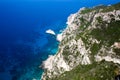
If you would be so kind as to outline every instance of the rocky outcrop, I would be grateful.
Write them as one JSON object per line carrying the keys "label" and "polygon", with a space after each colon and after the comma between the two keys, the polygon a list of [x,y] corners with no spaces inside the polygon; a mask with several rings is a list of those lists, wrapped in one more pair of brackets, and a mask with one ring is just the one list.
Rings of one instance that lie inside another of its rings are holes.
{"label": "rocky outcrop", "polygon": [[[65,72],[68,71],[70,71],[75,68],[79,65],[87,65],[94,64],[94,62],[99,62],[103,60],[108,61],[106,62],[111,62],[115,63],[120,64],[120,36],[117,35],[120,33],[120,12],[119,8],[116,8],[116,5],[112,5],[114,6],[105,7],[101,6],[93,8],[94,9],[81,8],[77,13],[73,14],[72,14],[68,17],[67,28],[62,32],[60,40],[59,50],[58,50],[57,54],[49,56],[49,58],[45,61],[43,63],[44,72],[41,79],[44,80],[46,80],[55,79],[55,77],[59,76]],[[109,10],[109,7],[113,9],[114,10]],[[120,4],[117,4],[117,6],[120,5]]]}

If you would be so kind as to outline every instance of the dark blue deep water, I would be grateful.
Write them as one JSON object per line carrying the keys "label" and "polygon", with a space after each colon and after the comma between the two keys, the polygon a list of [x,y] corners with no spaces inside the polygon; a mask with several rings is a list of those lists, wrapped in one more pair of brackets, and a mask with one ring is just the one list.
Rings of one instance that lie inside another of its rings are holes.
{"label": "dark blue deep water", "polygon": [[54,54],[56,53],[58,48],[59,42],[56,41],[56,37],[52,35],[44,33],[47,29],[51,29],[54,30],[57,34],[61,30],[65,28],[66,26],[67,17],[72,13],[74,13],[78,11],[80,7],[92,7],[99,4],[103,4],[107,5],[110,4],[114,4],[118,2],[120,2],[120,0],[42,0],[44,1],[38,0],[0,0],[0,80],[31,80],[33,79],[40,80],[41,75],[43,71],[43,70],[39,67],[43,60],[45,60],[50,54]]}

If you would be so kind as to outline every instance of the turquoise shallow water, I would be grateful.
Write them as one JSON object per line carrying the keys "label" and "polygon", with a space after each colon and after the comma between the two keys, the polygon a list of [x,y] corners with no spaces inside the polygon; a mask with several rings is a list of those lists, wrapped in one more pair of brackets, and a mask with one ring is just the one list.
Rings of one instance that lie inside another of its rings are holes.
{"label": "turquoise shallow water", "polygon": [[75,1],[69,0],[71,1],[65,0],[67,1],[61,0],[42,1],[40,0],[0,0],[0,80],[31,80],[34,78],[38,80],[40,79],[41,75],[44,71],[39,67],[43,60],[47,59],[48,55],[52,55],[56,53],[58,49],[59,42],[57,41],[55,36],[48,34],[44,33],[47,29],[51,29],[55,31],[56,33],[60,33],[59,31],[65,28],[66,26],[67,17],[72,13],[74,13],[78,11],[80,7],[91,7],[100,4],[106,4],[104,5],[113,4],[119,2],[120,2],[120,0],[73,0]]}

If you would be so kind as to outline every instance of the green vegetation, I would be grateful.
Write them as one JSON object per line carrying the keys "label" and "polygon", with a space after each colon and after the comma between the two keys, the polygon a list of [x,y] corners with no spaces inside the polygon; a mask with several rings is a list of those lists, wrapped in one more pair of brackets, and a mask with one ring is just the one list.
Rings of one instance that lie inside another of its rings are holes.
{"label": "green vegetation", "polygon": [[[92,62],[91,64],[87,65],[81,65],[81,64],[74,68],[70,71],[67,71],[60,75],[47,80],[114,80],[114,78],[116,75],[116,69],[119,70],[120,70],[120,65],[116,64],[112,62],[100,61],[102,62],[95,62],[94,57],[98,52],[101,48],[102,44],[103,45],[108,48],[114,44],[114,42],[120,42],[120,21],[115,21],[114,16],[115,15],[108,15],[113,18],[112,19],[110,23],[108,23],[102,20],[102,17],[97,17],[96,19],[97,21],[96,28],[92,29],[92,28],[88,30],[88,27],[91,23],[86,20],[83,18],[79,18],[81,22],[81,26],[74,32],[76,32],[75,37],[76,35],[75,39],[76,41],[80,39],[81,38],[85,45],[86,49],[90,48],[91,54],[88,55],[90,55],[90,59]],[[86,9],[81,11],[81,14],[85,14],[90,12],[94,10],[97,12],[99,12],[101,8],[103,10],[100,12],[107,12],[120,9],[120,3],[115,5],[106,7],[106,6],[101,5],[91,9],[87,8]],[[69,58],[68,57],[69,55],[73,55],[76,58],[80,53],[78,51],[75,53],[71,53],[68,45],[66,45],[62,53],[65,60],[66,61],[70,62]],[[94,38],[92,39],[96,39],[101,42],[99,44],[95,43],[92,44],[89,40],[90,37]],[[119,58],[120,54],[120,49],[116,48],[113,49],[113,50]],[[66,44],[69,40],[63,40],[61,44],[62,45]],[[77,47],[76,47],[72,50],[76,50]],[[69,33],[68,35],[70,35]],[[107,24],[109,25],[106,25]]]}
{"label": "green vegetation", "polygon": [[99,9],[102,9],[107,7],[104,5],[100,5],[98,6],[97,6],[93,8],[86,8],[80,12],[82,13],[80,14],[84,14],[89,13],[93,11],[99,12]]}
{"label": "green vegetation", "polygon": [[91,54],[90,59],[93,63],[95,60],[94,61],[95,58],[94,57],[98,52],[100,49],[102,45],[101,43],[99,44],[96,43],[92,44],[90,48],[91,53],[90,56]]}
{"label": "green vegetation", "polygon": [[85,8],[85,10],[82,10],[81,13],[82,14],[88,13],[92,11],[93,10],[89,8]]}
{"label": "green vegetation", "polygon": [[72,70],[64,73],[59,76],[52,79],[48,79],[51,80],[113,80],[116,74],[115,75],[115,71],[118,67],[118,65],[110,62],[102,61],[98,63],[94,63],[89,65],[80,65],[75,68]]}
{"label": "green vegetation", "polygon": [[109,12],[115,10],[120,10],[120,3],[117,4],[103,8],[102,12]]}
{"label": "green vegetation", "polygon": [[77,57],[77,56],[81,53],[77,51],[75,55],[74,56],[76,59]]}
{"label": "green vegetation", "polygon": [[65,46],[65,47],[62,54],[63,54],[64,59],[67,61],[69,60],[68,57],[70,55],[69,46]]}
{"label": "green vegetation", "polygon": [[101,47],[101,45],[96,43],[94,43],[90,49],[92,54],[92,55],[96,55]]}
{"label": "green vegetation", "polygon": [[98,22],[99,23],[103,23],[103,21],[101,17],[97,17],[96,19]]}
{"label": "green vegetation", "polygon": [[83,10],[82,9],[81,14],[85,14],[93,11],[99,12],[100,9],[102,9],[101,13],[102,12],[109,12],[115,10],[120,10],[120,3],[110,6],[100,5],[93,8],[85,8],[85,10]]}
{"label": "green vegetation", "polygon": [[101,29],[97,28],[92,30],[91,33],[91,35],[99,41],[100,41],[108,46],[110,46],[114,44],[114,42],[118,42],[120,37],[119,33],[120,35],[120,21],[111,21],[113,22],[109,23],[107,27],[106,26],[102,26]]}
{"label": "green vegetation", "polygon": [[107,35],[108,39],[110,45],[114,44],[114,42],[119,42],[120,40],[119,41],[120,37],[120,21],[112,21],[108,26],[108,28],[104,31],[106,32],[105,35]]}

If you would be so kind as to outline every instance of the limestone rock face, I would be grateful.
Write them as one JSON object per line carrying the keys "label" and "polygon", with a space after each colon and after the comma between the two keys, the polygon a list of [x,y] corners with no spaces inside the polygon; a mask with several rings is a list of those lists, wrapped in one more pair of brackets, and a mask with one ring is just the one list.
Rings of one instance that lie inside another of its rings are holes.
{"label": "limestone rock face", "polygon": [[96,7],[91,9],[85,8],[80,9],[77,13],[73,14],[71,14],[68,18],[67,24],[68,24],[65,30],[61,33],[62,38],[60,41],[59,49],[57,53],[57,54],[49,56],[49,58],[45,61],[43,63],[44,72],[41,79],[44,80],[60,80],[55,77],[58,77],[65,72],[68,71],[68,72],[74,69],[76,69],[77,66],[82,65],[91,65],[95,63],[96,62],[100,62],[103,60],[105,60],[107,62],[111,62],[115,64],[120,64],[120,9],[120,4],[116,4],[118,5],[108,6],[102,6]]}

